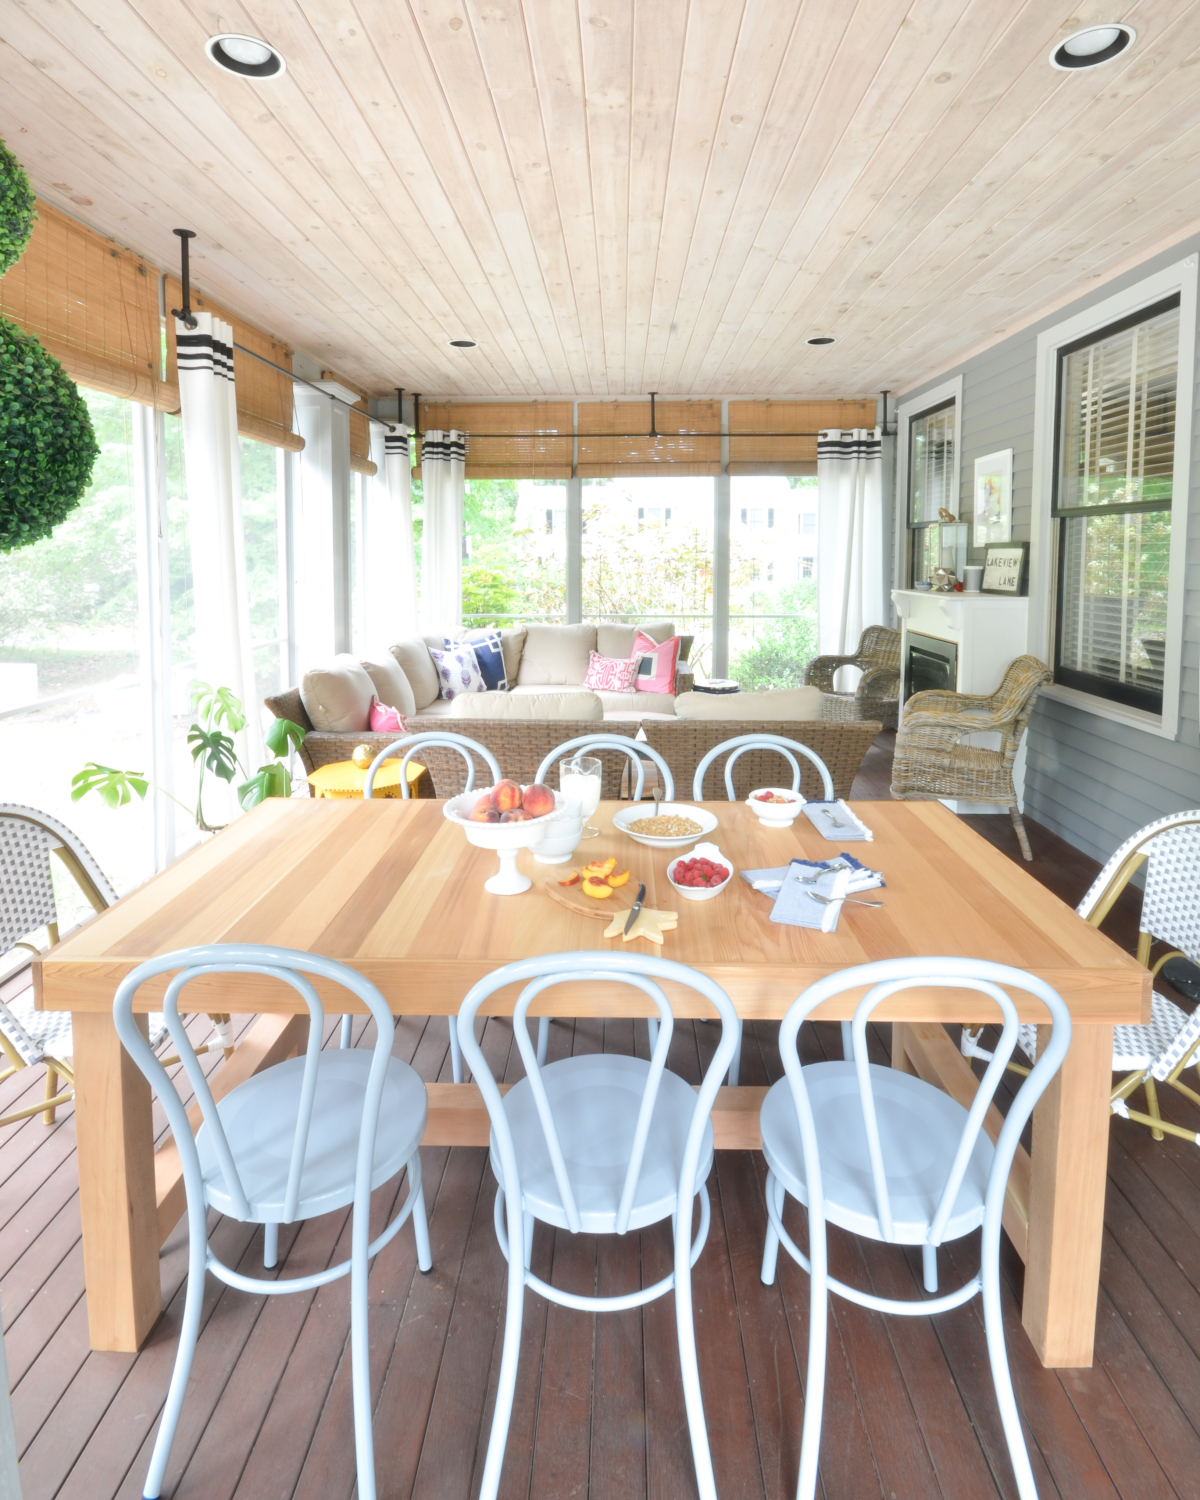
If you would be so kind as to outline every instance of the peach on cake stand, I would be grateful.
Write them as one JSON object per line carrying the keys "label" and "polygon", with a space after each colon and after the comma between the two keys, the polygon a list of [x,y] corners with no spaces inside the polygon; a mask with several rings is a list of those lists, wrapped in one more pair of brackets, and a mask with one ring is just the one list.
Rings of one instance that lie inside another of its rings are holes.
{"label": "peach on cake stand", "polygon": [[492,789],[464,793],[445,803],[444,817],[462,826],[468,841],[475,846],[495,850],[500,860],[498,872],[485,882],[485,889],[495,895],[521,894],[531,888],[532,881],[517,869],[517,855],[521,849],[534,847],[543,841],[556,818],[571,807],[562,796],[539,784],[523,789],[510,782],[502,782]]}

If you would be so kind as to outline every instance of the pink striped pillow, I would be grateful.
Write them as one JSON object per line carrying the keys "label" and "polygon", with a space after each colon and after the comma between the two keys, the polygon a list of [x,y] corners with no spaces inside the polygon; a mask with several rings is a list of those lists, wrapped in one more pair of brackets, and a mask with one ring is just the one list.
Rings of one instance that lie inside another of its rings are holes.
{"label": "pink striped pillow", "polygon": [[632,693],[635,689],[635,680],[640,658],[635,656],[628,660],[607,658],[593,651],[589,653],[589,665],[583,686],[594,691],[603,691]]}

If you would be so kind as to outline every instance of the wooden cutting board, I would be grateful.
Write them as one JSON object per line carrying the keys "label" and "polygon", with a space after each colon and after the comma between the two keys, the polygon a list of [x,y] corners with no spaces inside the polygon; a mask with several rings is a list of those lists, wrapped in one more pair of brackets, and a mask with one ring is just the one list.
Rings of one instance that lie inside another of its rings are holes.
{"label": "wooden cutting board", "polygon": [[548,896],[559,904],[586,917],[609,923],[617,910],[628,912],[634,903],[640,883],[631,876],[625,885],[614,889],[610,898],[596,899],[583,894],[580,883],[570,886],[560,886],[552,873],[544,881],[543,888]]}

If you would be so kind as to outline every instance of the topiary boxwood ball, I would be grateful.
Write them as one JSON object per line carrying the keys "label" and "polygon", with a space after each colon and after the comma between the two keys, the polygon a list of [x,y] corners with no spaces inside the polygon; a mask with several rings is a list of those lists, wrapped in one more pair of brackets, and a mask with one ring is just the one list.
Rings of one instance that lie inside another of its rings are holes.
{"label": "topiary boxwood ball", "polygon": [[24,168],[0,140],[0,275],[4,274],[21,256],[30,237],[35,216],[35,197]]}
{"label": "topiary boxwood ball", "polygon": [[60,364],[43,350],[38,340],[7,320],[0,319],[0,554],[46,538],[80,501],[89,483],[99,450],[85,401]]}

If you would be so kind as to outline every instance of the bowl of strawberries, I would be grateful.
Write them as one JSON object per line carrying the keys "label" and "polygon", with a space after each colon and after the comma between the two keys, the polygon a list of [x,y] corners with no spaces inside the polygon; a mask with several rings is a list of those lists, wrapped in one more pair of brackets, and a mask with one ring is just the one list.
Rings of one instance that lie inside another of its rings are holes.
{"label": "bowl of strawberries", "polygon": [[716,845],[703,843],[696,845],[690,854],[678,856],[667,866],[667,874],[672,887],[688,900],[701,901],[712,899],[727,888],[734,872],[730,861],[724,856]]}
{"label": "bowl of strawberries", "polygon": [[446,818],[462,827],[469,843],[496,851],[500,859],[499,871],[485,882],[485,889],[494,894],[518,894],[530,889],[532,881],[517,869],[517,855],[521,849],[534,847],[545,839],[555,819],[574,810],[560,795],[543,784],[522,787],[512,781],[501,781],[491,788],[467,792],[446,802],[443,811]]}

